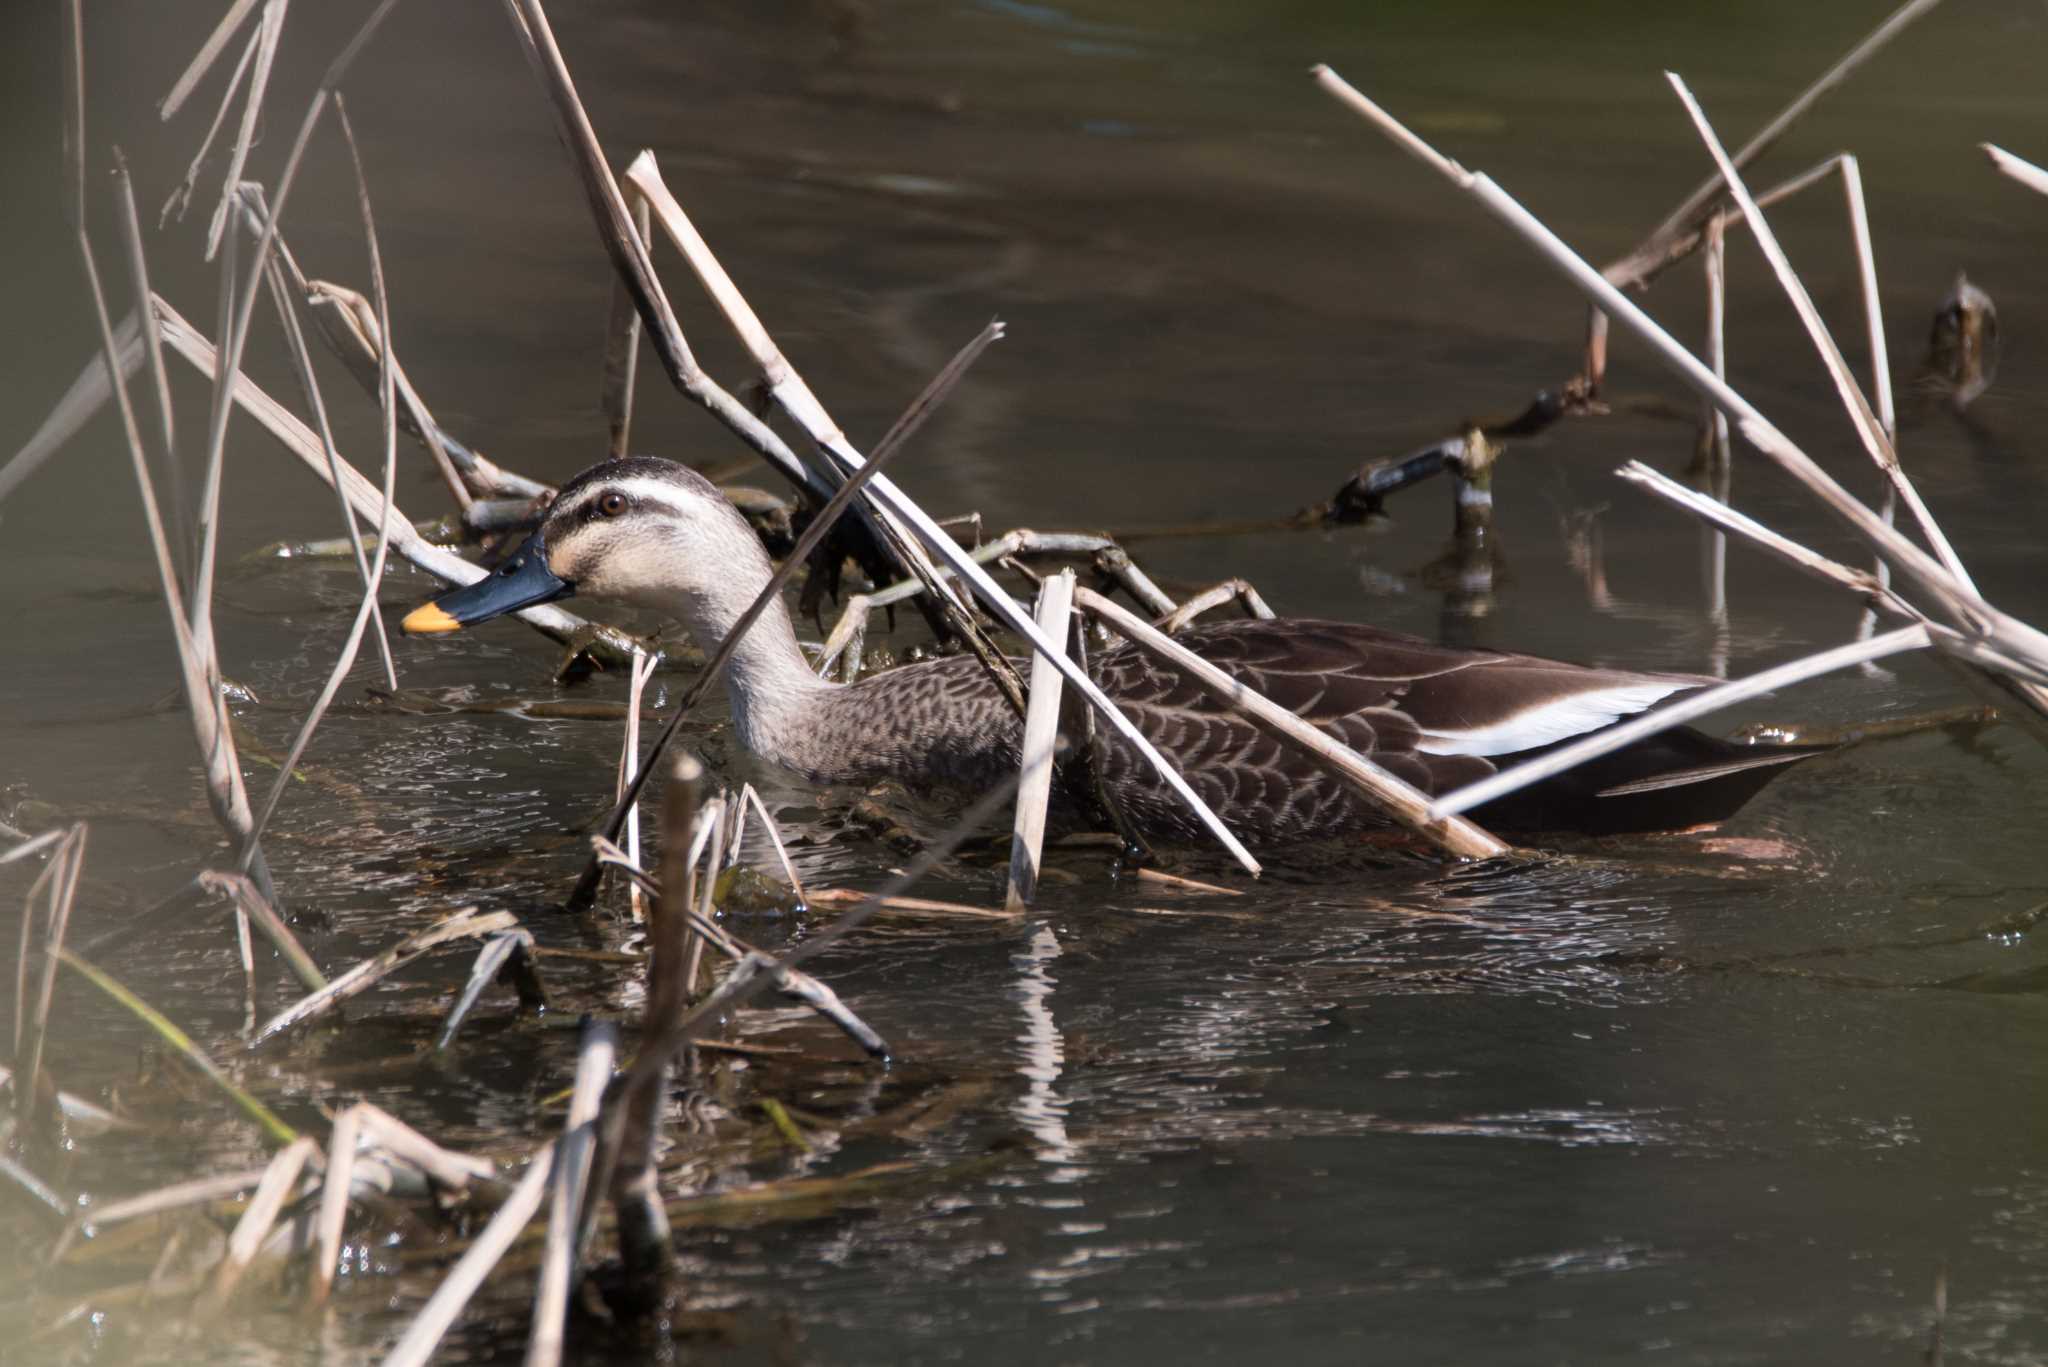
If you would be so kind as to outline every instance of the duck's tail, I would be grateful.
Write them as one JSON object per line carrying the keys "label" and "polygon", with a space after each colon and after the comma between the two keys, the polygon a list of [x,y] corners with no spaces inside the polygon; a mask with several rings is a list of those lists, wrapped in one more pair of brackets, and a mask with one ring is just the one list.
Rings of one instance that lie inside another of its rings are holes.
{"label": "duck's tail", "polygon": [[[1681,726],[1597,759],[1474,810],[1473,819],[1484,826],[1523,831],[1568,830],[1596,834],[1624,834],[1682,830],[1717,824],[1732,816],[1790,765],[1836,749],[1833,745],[1737,744]],[[1541,752],[1500,757],[1502,768]]]}

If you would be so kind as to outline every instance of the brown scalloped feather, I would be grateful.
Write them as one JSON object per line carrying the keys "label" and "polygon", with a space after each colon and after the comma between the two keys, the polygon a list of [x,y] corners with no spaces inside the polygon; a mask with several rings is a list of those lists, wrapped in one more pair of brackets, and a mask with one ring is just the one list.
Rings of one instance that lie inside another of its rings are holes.
{"label": "brown scalloped feather", "polygon": [[[1418,750],[1426,731],[1478,729],[1615,689],[1677,684],[1679,693],[1716,681],[1702,676],[1595,669],[1510,653],[1446,647],[1369,626],[1301,619],[1202,624],[1180,633],[1181,643],[1425,792],[1435,796],[1473,782],[1544,748],[1492,758]],[[1104,652],[1091,663],[1097,681],[1241,839],[1266,844],[1383,828],[1389,823],[1338,779],[1234,713],[1156,657],[1126,643]],[[1478,810],[1474,819],[1502,830],[1607,833],[1679,829],[1723,820],[1792,761],[1818,753],[1814,747],[1742,746],[1679,727]],[[835,752],[863,756],[843,771],[812,776],[843,781],[892,777],[985,787],[1004,780],[1018,765],[1018,727],[971,658],[950,658],[882,673],[850,688],[827,720]],[[1193,841],[1202,829],[1134,750],[1105,731],[1099,776],[1119,806],[1149,837]]]}

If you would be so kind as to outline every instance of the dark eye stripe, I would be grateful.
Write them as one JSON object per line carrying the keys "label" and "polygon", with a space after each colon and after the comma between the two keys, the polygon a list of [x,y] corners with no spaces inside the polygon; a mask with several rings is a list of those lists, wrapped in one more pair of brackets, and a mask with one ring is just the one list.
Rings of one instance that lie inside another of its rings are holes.
{"label": "dark eye stripe", "polygon": [[665,483],[645,478],[623,478],[598,486],[577,491],[568,503],[558,502],[550,517],[589,523],[604,516],[599,506],[606,497],[616,494],[627,501],[621,511],[653,511],[673,516],[685,516],[685,511],[676,501],[677,490]]}

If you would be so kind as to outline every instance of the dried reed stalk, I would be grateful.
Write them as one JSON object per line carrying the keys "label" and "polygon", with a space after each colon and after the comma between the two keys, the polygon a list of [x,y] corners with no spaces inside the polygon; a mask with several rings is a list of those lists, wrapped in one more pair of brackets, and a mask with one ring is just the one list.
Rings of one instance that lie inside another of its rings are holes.
{"label": "dried reed stalk", "polygon": [[383,1360],[383,1367],[426,1367],[438,1345],[459,1314],[540,1209],[547,1195],[556,1145],[551,1141],[533,1153],[518,1184],[444,1279]]}
{"label": "dried reed stalk", "polygon": [[[644,1118],[645,1094],[658,1093],[672,1063],[690,1049],[698,1023],[720,1012],[738,1009],[797,965],[836,944],[956,852],[960,845],[1013,799],[1016,784],[1010,780],[979,797],[956,824],[878,892],[870,894],[826,928],[789,949],[778,959],[756,951],[746,954],[714,991],[683,1013],[657,1019],[650,1012],[649,1031],[606,1108],[592,1191],[617,1192],[621,1168],[644,1161],[638,1151],[647,1141],[639,1137]],[[597,1213],[595,1201],[586,1204],[584,1229],[593,1225]],[[668,1256],[665,1244],[661,1254],[649,1249],[649,1258]],[[626,1213],[621,1210],[623,1248]]]}
{"label": "dried reed stalk", "polygon": [[337,1116],[331,1129],[320,1202],[315,1221],[316,1237],[309,1298],[315,1306],[327,1302],[339,1267],[343,1232],[364,1116],[360,1107],[350,1106]]}
{"label": "dried reed stalk", "polygon": [[[383,524],[396,552],[415,566],[459,586],[485,577],[485,570],[425,540],[401,510],[385,501],[379,489],[344,460],[337,462],[341,490],[360,517]],[[243,374],[235,378],[234,400],[323,482],[333,480],[322,443],[312,430]],[[210,380],[220,372],[214,345],[158,295],[150,301],[163,323],[165,342]],[[550,604],[521,610],[515,615],[551,638],[564,643],[592,629],[589,622]],[[62,406],[66,419],[81,418],[82,404],[68,394]],[[123,353],[117,360],[126,368],[140,358]],[[56,435],[52,432],[38,432],[39,444]]]}
{"label": "dried reed stalk", "polygon": [[201,1302],[201,1314],[214,1312],[223,1306],[256,1256],[288,1198],[294,1193],[306,1164],[320,1152],[317,1143],[310,1137],[298,1136],[273,1158],[228,1240],[227,1249]]}
{"label": "dried reed stalk", "polygon": [[1961,636],[1942,639],[1942,647],[1998,661],[1990,667],[2033,673],[2048,663],[2048,637],[1995,608],[1950,573],[1949,568],[1911,542],[1855,498],[1772,425],[1763,414],[1709,370],[1533,216],[1483,174],[1472,173],[1437,152],[1325,67],[1316,69],[1317,79],[1335,96],[1381,127],[1397,144],[1459,186],[1531,244],[1605,310],[1628,325],[1676,373],[1725,412],[1750,444],[1765,454],[1870,543],[1894,566],[1937,602],[1942,612],[1957,623]]}
{"label": "dried reed stalk", "polygon": [[[273,257],[266,279],[302,396],[315,421],[322,444],[328,456],[330,480],[344,527],[344,536],[357,568],[359,581],[367,590],[371,583],[369,560],[364,548],[364,536],[355,513],[341,489],[338,446],[335,441],[324,398],[285,278],[283,245]],[[396,671],[380,609],[373,605],[372,627],[388,689],[397,690]],[[143,316],[155,326],[156,310],[146,309]]]}
{"label": "dried reed stalk", "polygon": [[[1021,772],[1015,812],[1005,906],[1012,911],[1026,910],[1035,894],[1054,772],[1054,753],[1059,740],[1061,677],[1048,656],[1034,655],[1031,667],[1029,701],[1021,742]],[[1072,570],[1063,570],[1043,580],[1035,610],[1036,624],[1064,653],[1077,578]]]}
{"label": "dried reed stalk", "polygon": [[256,50],[239,132],[230,152],[220,197],[209,224],[204,260],[212,261],[218,254],[247,158],[254,141],[277,46],[282,34],[289,0],[266,0],[256,35]]}
{"label": "dried reed stalk", "polygon": [[[556,114],[558,129],[584,184],[601,237],[621,277],[633,294],[674,382],[709,407],[712,391],[692,357],[630,219],[538,0],[505,0],[507,11]],[[677,241],[756,360],[779,400],[851,477],[864,465],[788,364],[707,249],[694,253],[688,244],[701,242],[676,205],[673,223],[663,200],[648,192],[659,180],[643,177],[637,182]],[[1043,653],[1051,648],[1029,619],[934,521],[885,478],[876,478],[870,488],[886,535],[892,522],[907,527],[928,553],[947,563],[973,587],[989,612]],[[1138,752],[1248,872],[1257,875],[1260,866],[1183,779],[1075,665],[1061,657],[1060,669],[1067,679]],[[966,638],[1021,714],[1021,690],[1012,679],[1004,686],[1005,662],[979,640],[971,619],[962,619]],[[596,865],[588,866],[571,903],[583,904],[594,894]],[[933,581],[933,599],[947,600]],[[918,568],[906,544],[906,563]],[[617,826],[608,824],[607,837],[616,837]]]}
{"label": "dried reed stalk", "polygon": [[189,163],[184,177],[165,200],[159,211],[159,230],[165,227],[174,216],[181,219],[189,205],[198,177],[242,85],[264,36],[261,26],[249,36],[217,107],[214,116]]}
{"label": "dried reed stalk", "polygon": [[[647,202],[747,351],[776,402],[847,475],[859,469],[863,460],[793,365],[788,360],[662,180],[652,153],[643,149],[628,168],[625,178]],[[926,586],[930,604],[937,608],[950,632],[968,645],[1021,719],[1024,711],[1023,686],[1013,666],[994,646],[953,591],[940,579],[930,558],[905,526],[911,520],[888,500],[869,495],[879,525],[910,572]],[[957,547],[948,536],[946,546],[957,554]],[[537,0],[527,0],[537,12]]]}
{"label": "dried reed stalk", "polygon": [[[1876,416],[1887,440],[1897,448],[1897,423],[1883,315],[1860,168],[1856,157],[1845,154],[1841,159],[1842,182],[1849,215],[1863,305]],[[1896,522],[1898,489],[1888,480],[1882,492],[1878,516],[1889,525]],[[1866,639],[1875,633],[1876,609],[1867,606],[1859,621],[1859,636]],[[1874,559],[1874,571],[1880,583],[1889,585],[1890,569],[1880,556]]]}
{"label": "dried reed stalk", "polygon": [[2048,171],[1989,142],[1979,144],[1980,149],[1985,152],[1991,163],[1997,170],[2037,193],[2048,194]]}
{"label": "dried reed stalk", "polygon": [[[681,695],[666,724],[603,826],[603,837],[616,841],[645,781],[687,717],[760,616],[830,532],[842,514],[854,507],[867,482],[879,477],[881,466],[897,453],[978,356],[1001,335],[1001,325],[993,322],[968,343],[926,388],[878,444],[867,465],[836,489],[758,594]],[[587,908],[594,899],[602,866],[594,856],[587,864],[568,900],[571,908]]]}
{"label": "dried reed stalk", "polygon": [[[607,328],[601,387],[601,403],[607,419],[609,455],[616,460],[630,454],[631,425],[635,397],[642,324],[633,296],[621,280],[615,279]],[[644,198],[633,205],[635,235],[644,248],[651,229],[650,207]]]}
{"label": "dried reed stalk", "polygon": [[231,899],[240,914],[259,925],[292,972],[308,990],[317,991],[328,985],[317,965],[275,908],[247,876],[224,870],[203,870],[196,877],[197,885],[207,891]]}
{"label": "dried reed stalk", "polygon": [[[586,192],[601,241],[645,323],[648,338],[672,383],[683,395],[715,416],[792,484],[820,503],[831,497],[832,485],[808,467],[773,430],[700,367],[654,272],[644,240],[633,230],[631,218],[537,0],[503,0],[505,12],[557,119],[557,131]],[[886,555],[887,550],[878,544],[875,552]]]}
{"label": "dried reed stalk", "polygon": [[[211,640],[211,600],[218,539],[218,517],[227,426],[233,409],[233,379],[238,376],[257,294],[276,233],[310,138],[338,83],[397,1],[381,0],[330,65],[314,91],[270,198],[270,215],[263,221],[246,282],[237,284],[231,259],[222,265],[221,362],[209,418],[200,523],[202,539],[199,561],[188,605],[195,635],[203,641]],[[232,229],[234,217],[222,220]]]}
{"label": "dried reed stalk", "polygon": [[[318,726],[356,660],[365,630],[377,611],[377,597],[390,549],[389,531],[396,477],[396,408],[392,368],[388,300],[366,178],[341,94],[334,95],[335,112],[348,146],[354,171],[382,337],[388,340],[381,353],[379,394],[384,428],[384,482],[382,494],[382,519],[378,525],[376,546],[361,603],[334,666],[306,716],[279,771],[254,828],[257,835],[266,827]],[[331,473],[337,468],[338,458],[325,440]],[[254,850],[253,838],[243,861],[245,868]]]}
{"label": "dried reed stalk", "polygon": [[[14,1110],[19,1134],[33,1137],[42,1088],[42,1061],[54,995],[55,976],[83,866],[88,827],[79,822],[63,832],[49,861],[31,886],[25,901],[15,975],[14,1048]],[[39,970],[34,989],[35,1008],[29,1011],[32,934],[37,922],[36,905],[39,893],[42,897],[42,939],[35,947]]]}
{"label": "dried reed stalk", "polygon": [[1446,820],[1430,810],[1430,798],[1349,747],[1281,707],[1109,599],[1083,586],[1075,591],[1075,603],[1138,646],[1186,673],[1199,687],[1277,739],[1320,765],[1375,808],[1448,854],[1464,859],[1488,859],[1509,853],[1512,848],[1464,818]]}
{"label": "dried reed stalk", "polygon": [[527,1367],[555,1367],[561,1360],[569,1295],[574,1285],[579,1258],[577,1231],[596,1142],[596,1124],[617,1053],[617,1027],[607,1021],[590,1021],[583,1026],[573,1087],[562,1137],[557,1142],[550,1182],[550,1211],[525,1360]]}
{"label": "dried reed stalk", "polygon": [[[626,726],[622,740],[615,797],[615,802],[625,802],[628,787],[637,775],[640,750],[640,713],[644,688],[658,661],[659,657],[639,651],[633,658],[629,688]],[[639,807],[637,801],[628,806],[624,832],[624,850],[629,860],[637,865],[641,860]],[[636,884],[628,891],[632,918],[637,924],[646,918],[641,892]]]}
{"label": "dried reed stalk", "polygon": [[[1976,590],[1961,562],[1903,470],[1891,445],[1886,427],[1872,409],[1799,277],[1689,89],[1674,72],[1666,76],[1686,109],[1756,239],[1820,355],[1866,450],[1914,515],[1920,530],[1953,579],[1971,594]],[[1860,191],[1860,175],[1845,161],[1844,173]],[[1860,195],[1851,199],[1852,222],[1856,221]],[[1870,273],[1874,291],[1874,264]]]}
{"label": "dried reed stalk", "polygon": [[[1704,268],[1708,295],[1706,342],[1707,361],[1717,378],[1727,380],[1725,325],[1726,263],[1725,240],[1726,216],[1716,214],[1705,226]],[[1709,616],[1716,629],[1715,675],[1727,677],[1728,610],[1726,588],[1726,536],[1720,530],[1709,528],[1704,532],[1705,571]],[[1706,456],[1705,482],[1717,502],[1727,504],[1732,488],[1732,464],[1727,416],[1703,399],[1703,445]]]}
{"label": "dried reed stalk", "polygon": [[[1795,98],[1741,148],[1731,160],[1737,169],[1744,168],[1768,150],[1824,96],[1831,92],[1910,25],[1939,4],[1941,0],[1908,0]],[[1697,233],[1714,211],[1726,184],[1718,174],[1701,183],[1633,252],[1602,270],[1607,279],[1620,288],[1639,288],[1698,244]]]}
{"label": "dried reed stalk", "polygon": [[112,977],[67,949],[57,950],[58,959],[142,1021],[156,1036],[188,1061],[234,1102],[275,1144],[286,1145],[298,1138],[297,1133],[252,1095],[237,1086],[215,1062],[176,1025]]}
{"label": "dried reed stalk", "polygon": [[688,916],[692,841],[700,826],[703,769],[696,757],[681,753],[672,763],[662,809],[661,893],[650,908],[648,940],[649,964],[641,1055],[618,1092],[614,1106],[623,1120],[606,1192],[617,1213],[620,1255],[629,1281],[643,1295],[667,1283],[674,1265],[667,1220],[659,1197],[655,1152],[669,1076],[669,1058],[652,1068],[638,1068],[650,1039],[685,1012],[689,999],[690,944],[695,937]]}
{"label": "dried reed stalk", "polygon": [[1932,643],[1928,626],[1916,623],[1865,641],[1853,642],[1693,694],[1597,732],[1436,799],[1429,807],[1431,816],[1449,816],[1482,805],[1666,729],[1741,701],[1835,671],[1906,651],[1926,648]]}
{"label": "dried reed stalk", "polygon": [[1262,620],[1272,620],[1276,615],[1250,582],[1240,578],[1231,578],[1198,592],[1164,615],[1157,624],[1160,630],[1169,635],[1175,635],[1202,614],[1233,602],[1240,604],[1247,616]]}
{"label": "dried reed stalk", "polygon": [[249,1041],[252,1049],[281,1033],[370,988],[393,972],[445,944],[479,938],[517,927],[518,920],[510,911],[484,912],[469,906],[401,939],[391,947],[335,976],[325,987],[299,1000],[267,1020]]}
{"label": "dried reed stalk", "polygon": [[234,0],[228,10],[159,104],[159,118],[167,122],[178,113],[186,99],[211,68],[221,52],[253,11],[259,0]]}
{"label": "dried reed stalk", "polygon": [[743,787],[742,799],[751,805],[772,846],[784,875],[799,902],[807,900],[804,885],[797,873],[780,836],[775,819],[769,812],[758,792],[750,784]]}
{"label": "dried reed stalk", "polygon": [[[125,373],[84,217],[83,33],[79,0],[67,0],[66,13],[70,42],[67,75],[72,97],[67,103],[66,137],[73,193],[68,202],[75,242],[86,274],[101,338],[104,360],[130,452],[178,652],[186,698],[206,773],[206,789],[214,814],[245,860],[244,866],[267,893],[270,887],[269,872],[255,841],[254,828],[235,753],[210,632],[181,605],[179,580],[157,505],[142,435],[123,378]],[[116,190],[125,211],[119,216],[124,228],[133,229],[132,193],[124,173],[117,178]],[[140,245],[130,245],[130,262],[140,260]],[[149,298],[146,279],[137,280],[143,299]],[[169,407],[168,395],[163,395],[159,405]]]}

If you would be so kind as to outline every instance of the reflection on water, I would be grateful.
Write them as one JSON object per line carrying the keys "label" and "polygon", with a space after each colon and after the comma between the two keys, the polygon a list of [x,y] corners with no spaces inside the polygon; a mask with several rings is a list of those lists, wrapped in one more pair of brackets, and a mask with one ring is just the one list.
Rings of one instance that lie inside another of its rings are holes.
{"label": "reflection on water", "polygon": [[[1446,872],[1373,849],[1290,851],[1241,896],[1195,896],[1115,873],[1097,849],[1051,853],[1040,914],[1020,923],[884,920],[815,966],[898,1050],[886,1071],[781,1007],[742,1013],[738,1034],[764,1051],[720,1062],[686,1108],[712,1136],[668,1175],[736,1201],[676,1216],[688,1278],[683,1350],[735,1361],[1127,1360],[1913,1362],[1945,1267],[1949,1360],[2022,1363],[2048,1354],[2047,1152],[2024,1104],[2041,1086],[2043,762],[2019,735],[1914,734],[1805,764],[1715,837],[1590,844],[1538,863]],[[1278,608],[1596,662],[1742,674],[1852,633],[1857,606],[1735,549],[1709,588],[1695,534],[1609,477],[1630,458],[1682,473],[1694,450],[1691,403],[1617,343],[1611,414],[1508,443],[1484,546],[1448,561],[1449,493],[1425,486],[1366,528],[1272,531],[1357,469],[1523,405],[1578,364],[1582,306],[1526,254],[1308,89],[1303,69],[1323,58],[1524,198],[1597,261],[1625,252],[1704,171],[1656,72],[1680,66],[1731,135],[1753,127],[1875,19],[1854,3],[1584,13],[1501,5],[1337,7],[792,3],[780,6],[556,8],[563,44],[613,154],[652,144],[703,231],[855,440],[868,440],[992,312],[1010,331],[903,457],[898,476],[939,513],[980,511],[986,527],[1116,528],[1169,587],[1245,576]],[[542,946],[556,1009],[534,1021],[492,993],[445,1057],[423,1053],[468,965],[453,951],[407,969],[304,1038],[244,1060],[247,1079],[298,1120],[366,1096],[451,1143],[500,1154],[558,1127],[578,1016],[638,1000],[630,932],[556,911],[611,787],[616,723],[376,702],[364,666],[323,728],[267,842],[277,877],[322,964],[346,964],[463,905],[514,912]],[[514,470],[558,480],[597,451],[596,347],[609,284],[544,110],[489,7],[401,6],[350,98],[371,178],[407,368],[443,423]],[[1893,356],[1915,357],[1959,268],[1996,298],[2004,326],[1995,378],[1965,414],[1907,408],[1905,460],[1992,600],[2048,618],[2036,533],[2043,288],[2034,202],[1978,168],[1975,141],[2027,142],[2043,14],[2001,1],[1937,13],[1819,108],[1775,156],[1786,170],[1848,145],[1863,157]],[[173,889],[212,846],[166,639],[112,426],[100,422],[0,509],[11,667],[0,673],[0,816],[94,823],[76,924],[96,935]],[[129,1306],[54,1333],[28,1359],[370,1361],[426,1295],[449,1231],[370,1210],[332,1310],[314,1322],[247,1304],[213,1337]],[[64,981],[60,1081],[146,1116],[149,1128],[77,1143],[44,1176],[97,1198],[260,1160],[259,1146],[105,1000]],[[275,559],[223,571],[219,625],[257,791],[318,687],[353,608],[349,565]],[[149,107],[220,6],[198,1],[90,21],[95,143],[122,142],[149,199],[180,175],[196,133]],[[61,226],[40,190],[8,242],[17,273],[0,449],[30,433],[94,345]],[[1858,490],[1876,483],[1749,247],[1730,248],[1730,374]],[[241,980],[221,908],[182,906],[104,959],[222,1057],[240,1060]],[[620,679],[556,686],[553,650],[505,625],[450,641],[393,643],[412,698],[618,702]],[[738,757],[714,707],[695,743],[720,777],[759,782],[812,886],[873,886],[908,856],[822,795]],[[230,447],[225,553],[332,534],[330,498],[238,425]],[[1878,720],[1953,701],[1950,680],[1911,661],[1765,700],[1736,721]],[[359,274],[352,184],[318,147],[294,201],[293,242],[317,274]],[[1860,328],[1836,199],[1773,212],[1827,317]],[[294,9],[256,171],[273,175],[289,117],[353,17]],[[0,1290],[7,1333],[149,1264],[155,1244]],[[644,447],[719,466],[734,453],[648,375],[635,432]],[[1738,455],[1734,499],[1772,527],[1857,559],[1818,512]],[[454,1351],[504,1361],[521,1352],[526,1284],[509,1275],[471,1317]],[[193,318],[211,317],[190,224],[152,242],[157,283]],[[28,82],[4,137],[54,186],[54,91]],[[749,1184],[898,1164],[832,1198],[747,1207]],[[985,905],[999,898],[1000,860],[970,852],[923,892]],[[1681,338],[1701,335],[1704,296],[1689,265],[1648,296]],[[783,1102],[811,1146],[746,1149],[748,1097]],[[767,910],[734,914],[735,932],[773,948],[817,922]],[[0,1203],[0,1229],[22,1250],[47,1240],[34,1211]],[[376,420],[335,399],[344,450],[373,449]],[[439,509],[434,481],[407,465],[400,500],[420,517]],[[735,379],[730,352],[687,299],[707,364]],[[255,370],[276,395],[297,391],[259,332]],[[1177,871],[1240,887],[1221,858],[1197,850]],[[394,567],[388,611],[427,596],[425,578]],[[1268,523],[1242,535],[1141,535],[1211,521]],[[203,393],[181,388],[180,432],[203,429]],[[586,1361],[629,1356],[583,1325]],[[290,993],[265,964],[263,1010]],[[916,826],[945,816],[884,799]]]}

